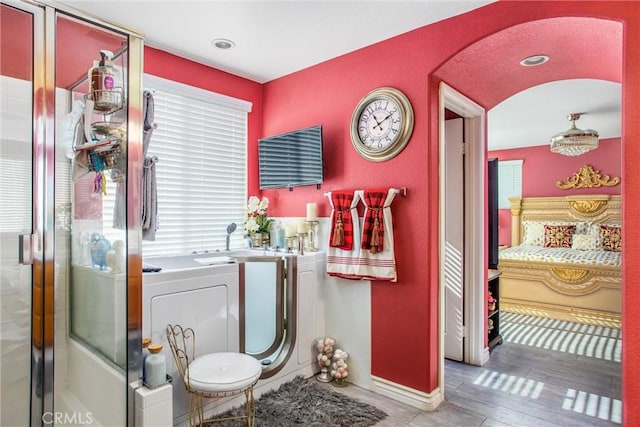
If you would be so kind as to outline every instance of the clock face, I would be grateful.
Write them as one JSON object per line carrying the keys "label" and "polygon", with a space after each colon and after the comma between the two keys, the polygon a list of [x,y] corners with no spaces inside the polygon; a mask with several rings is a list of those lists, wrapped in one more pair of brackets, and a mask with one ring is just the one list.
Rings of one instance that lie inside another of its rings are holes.
{"label": "clock face", "polygon": [[362,144],[370,150],[375,151],[383,151],[390,147],[393,143],[401,134],[403,118],[400,106],[392,98],[381,95],[367,103],[359,116],[358,125],[358,136]]}
{"label": "clock face", "polygon": [[354,111],[351,123],[351,136],[354,147],[361,156],[372,161],[382,161],[387,160],[395,156],[404,148],[411,134],[413,123],[413,113],[408,99],[400,92],[392,88],[379,88],[366,95],[360,102]]}

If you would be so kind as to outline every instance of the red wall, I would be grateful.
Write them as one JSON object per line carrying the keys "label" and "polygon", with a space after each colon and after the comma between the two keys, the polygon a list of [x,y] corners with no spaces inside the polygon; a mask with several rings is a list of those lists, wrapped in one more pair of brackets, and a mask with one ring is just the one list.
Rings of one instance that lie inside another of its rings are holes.
{"label": "red wall", "polygon": [[[621,142],[620,138],[600,140],[599,148],[580,156],[570,157],[551,153],[548,145],[515,149],[490,151],[487,157],[502,160],[523,160],[522,173],[522,197],[543,197],[588,194],[621,194],[621,186],[563,190],[557,187],[556,182],[560,181],[564,182],[586,164],[601,172],[602,176],[618,177],[622,174],[621,161]],[[511,214],[509,209],[501,209],[499,221],[500,233],[500,244],[511,245]]]}

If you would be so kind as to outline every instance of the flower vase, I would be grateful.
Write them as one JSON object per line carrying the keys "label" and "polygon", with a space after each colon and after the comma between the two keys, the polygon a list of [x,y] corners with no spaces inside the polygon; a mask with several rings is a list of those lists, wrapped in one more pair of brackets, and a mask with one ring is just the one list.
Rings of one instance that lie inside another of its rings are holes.
{"label": "flower vase", "polygon": [[261,233],[252,233],[251,236],[252,244],[254,248],[262,247],[263,243],[263,234]]}
{"label": "flower vase", "polygon": [[340,349],[336,349],[333,355],[330,374],[334,378],[333,385],[340,387],[346,387],[347,385],[346,379],[349,375],[349,366],[347,362],[350,354]]}
{"label": "flower vase", "polygon": [[332,384],[337,387],[346,387],[348,384],[348,382],[343,378],[334,378]]}
{"label": "flower vase", "polygon": [[320,382],[328,383],[332,381],[332,377],[330,376],[327,368],[326,367],[322,367],[320,373],[317,377],[317,380]]}
{"label": "flower vase", "polygon": [[270,247],[270,233],[268,232],[263,232],[262,235],[262,245],[266,247]]}
{"label": "flower vase", "polygon": [[317,361],[320,368],[320,373],[317,377],[318,381],[326,383],[331,382],[333,378],[329,373],[329,368],[331,365],[335,343],[335,339],[328,337],[318,338],[313,342],[317,353]]}

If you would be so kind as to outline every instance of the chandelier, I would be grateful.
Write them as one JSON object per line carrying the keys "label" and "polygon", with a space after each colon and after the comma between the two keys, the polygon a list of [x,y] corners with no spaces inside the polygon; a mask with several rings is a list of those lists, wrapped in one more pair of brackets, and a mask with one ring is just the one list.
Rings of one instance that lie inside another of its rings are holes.
{"label": "chandelier", "polygon": [[580,117],[581,113],[573,113],[567,116],[568,120],[572,121],[572,125],[570,129],[552,136],[550,140],[550,148],[551,152],[568,156],[577,156],[585,153],[588,151],[598,148],[599,135],[597,131],[590,129],[582,130],[576,127],[575,123]]}

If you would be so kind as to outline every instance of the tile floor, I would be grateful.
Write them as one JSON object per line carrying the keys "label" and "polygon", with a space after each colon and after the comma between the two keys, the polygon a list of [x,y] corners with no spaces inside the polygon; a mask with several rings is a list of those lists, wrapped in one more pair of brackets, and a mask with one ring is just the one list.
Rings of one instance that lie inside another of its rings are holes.
{"label": "tile floor", "polygon": [[[424,412],[412,407],[377,395],[352,385],[345,388],[329,387],[384,410],[389,416],[376,426],[441,426],[464,427],[483,426],[551,427],[617,426],[621,425],[621,369],[619,361],[619,331],[584,329],[565,322],[561,324],[514,317],[501,323],[505,342],[495,348],[488,363],[481,367],[467,365],[447,360],[445,364],[445,401],[433,412]],[[574,331],[569,344],[557,339],[543,339],[552,336],[557,338],[564,331]],[[533,323],[528,330],[524,330],[522,324]]]}

